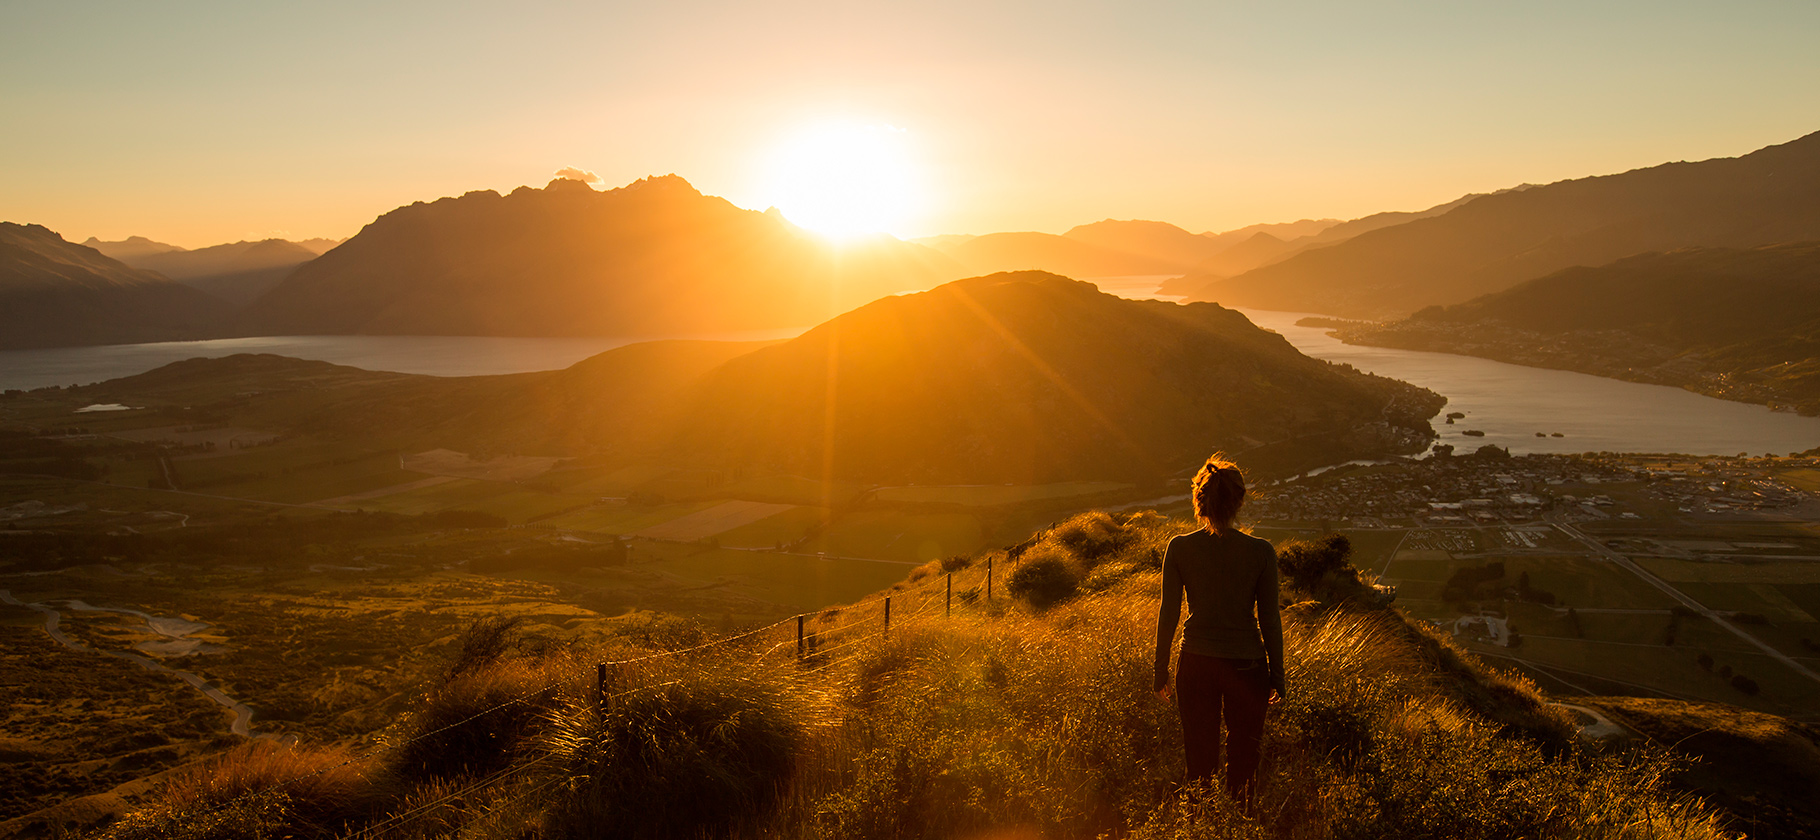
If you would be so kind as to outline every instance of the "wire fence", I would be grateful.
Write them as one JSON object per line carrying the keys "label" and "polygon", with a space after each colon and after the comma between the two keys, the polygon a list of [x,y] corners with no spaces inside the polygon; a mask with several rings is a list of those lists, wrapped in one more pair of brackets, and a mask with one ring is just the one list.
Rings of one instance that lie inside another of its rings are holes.
{"label": "wire fence", "polygon": [[[926,617],[941,603],[944,616],[953,616],[956,576],[976,579],[975,588],[960,591],[963,606],[982,601],[989,606],[995,598],[993,558],[987,557],[984,563],[934,574],[916,585],[903,588],[903,583],[880,595],[815,614],[801,613],[760,627],[688,647],[578,666],[548,681],[452,723],[383,745],[349,758],[181,815],[181,822],[200,821],[237,806],[274,795],[317,776],[352,765],[369,763],[387,754],[474,723],[499,712],[585,680],[590,669],[595,679],[594,702],[604,710],[622,697],[679,684],[684,680],[651,683],[616,691],[610,689],[626,680],[631,666],[695,654],[750,641],[785,627],[786,637],[759,651],[752,661],[759,662],[793,646],[800,674],[823,672],[864,652],[861,646],[890,635],[895,603],[897,624]],[[367,826],[350,836],[361,838],[380,838],[450,803],[487,788],[505,784],[555,758],[548,754],[508,767],[432,800]],[[512,801],[520,801],[561,781],[560,777],[540,784]],[[851,618],[833,626],[816,625],[840,617]],[[841,636],[870,628],[870,632]],[[941,586],[939,597],[931,590]],[[787,635],[793,624],[794,637]]]}

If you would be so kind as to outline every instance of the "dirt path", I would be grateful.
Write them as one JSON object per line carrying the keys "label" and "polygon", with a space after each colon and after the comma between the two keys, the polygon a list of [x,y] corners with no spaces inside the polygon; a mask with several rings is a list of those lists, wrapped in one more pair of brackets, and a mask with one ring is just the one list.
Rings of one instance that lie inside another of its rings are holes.
{"label": "dirt path", "polygon": [[[51,638],[71,650],[97,653],[129,661],[151,671],[172,674],[190,685],[212,701],[234,713],[234,719],[230,728],[233,733],[245,737],[251,737],[252,709],[209,684],[207,680],[191,672],[170,668],[155,660],[138,654],[92,648],[63,633],[60,628],[61,612],[55,608],[39,603],[23,603],[6,590],[0,588],[0,601],[34,610],[45,615],[45,630]],[[110,612],[140,616],[148,621],[170,622],[175,620],[150,616],[137,611],[95,607],[79,602],[73,602],[77,611]]]}

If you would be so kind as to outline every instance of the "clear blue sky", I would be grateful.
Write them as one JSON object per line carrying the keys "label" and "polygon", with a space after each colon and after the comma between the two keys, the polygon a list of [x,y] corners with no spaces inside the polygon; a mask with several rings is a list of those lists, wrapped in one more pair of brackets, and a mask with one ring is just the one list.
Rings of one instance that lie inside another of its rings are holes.
{"label": "clear blue sky", "polygon": [[393,206],[477,189],[540,185],[562,166],[598,172],[606,186],[675,171],[706,192],[763,209],[766,152],[800,125],[830,118],[903,127],[930,193],[929,208],[897,234],[1054,230],[1107,217],[1163,219],[1200,232],[1271,221],[1426,207],[1474,191],[1745,152],[1820,129],[1820,2],[1476,3],[993,2],[337,3],[172,3],[6,0],[0,10],[0,220],[43,223],[73,239],[138,234],[190,246],[270,235],[344,237]]}

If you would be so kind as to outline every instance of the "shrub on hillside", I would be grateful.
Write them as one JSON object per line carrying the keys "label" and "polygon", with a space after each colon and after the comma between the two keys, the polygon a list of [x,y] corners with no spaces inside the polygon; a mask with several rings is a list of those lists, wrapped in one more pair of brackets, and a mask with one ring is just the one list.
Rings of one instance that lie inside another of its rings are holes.
{"label": "shrub on hillside", "polygon": [[1110,513],[1096,510],[1076,515],[1054,527],[1045,539],[1065,549],[1081,563],[1084,569],[1088,569],[1114,554],[1129,542],[1133,534]]}
{"label": "shrub on hillside", "polygon": [[525,656],[500,660],[453,677],[431,692],[418,710],[391,739],[397,746],[385,756],[389,770],[400,778],[414,781],[485,776],[508,766],[529,752],[546,716],[557,701],[564,671],[575,670],[570,662]]}
{"label": "shrub on hillside", "polygon": [[451,679],[494,664],[515,647],[519,638],[519,629],[523,623],[522,617],[487,616],[479,619],[468,626],[457,640],[454,654],[445,672],[445,679]]}
{"label": "shrub on hillside", "polygon": [[794,752],[803,731],[786,707],[784,694],[771,673],[731,661],[674,671],[654,671],[641,676],[650,688],[624,691],[604,705],[591,698],[572,699],[556,713],[549,740],[557,789],[545,811],[544,838],[689,838],[721,836],[769,817],[794,774]]}
{"label": "shrub on hillside", "polygon": [[1348,538],[1337,533],[1313,541],[1289,540],[1277,546],[1278,566],[1283,582],[1300,594],[1324,600],[1334,586],[1349,584],[1355,588],[1358,584],[1357,572],[1351,567],[1350,560],[1352,548]]}
{"label": "shrub on hillside", "polygon": [[1193,525],[1169,520],[1149,510],[1120,518],[1103,511],[1090,511],[1067,519],[1006,553],[1017,564],[1007,582],[1007,591],[1039,610],[1045,610],[1076,596],[1082,590],[1094,592],[1109,590],[1140,572],[1160,568],[1164,549],[1173,532],[1191,530]]}
{"label": "shrub on hillside", "polygon": [[1046,610],[1074,596],[1078,592],[1079,578],[1066,556],[1054,551],[1047,551],[1040,547],[1027,553],[1009,577],[1005,587],[1012,596],[1024,600],[1037,610]]}

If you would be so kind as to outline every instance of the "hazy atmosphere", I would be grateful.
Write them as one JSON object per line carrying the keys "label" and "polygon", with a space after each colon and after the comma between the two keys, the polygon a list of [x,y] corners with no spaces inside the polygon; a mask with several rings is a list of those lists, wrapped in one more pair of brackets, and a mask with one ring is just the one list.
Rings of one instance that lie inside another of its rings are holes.
{"label": "hazy atmosphere", "polygon": [[0,840],[1362,840],[1820,840],[1820,50],[1816,3],[1012,3],[275,4],[0,2],[0,6]]}
{"label": "hazy atmosphere", "polygon": [[1197,232],[1254,224],[1426,208],[1472,192],[1742,153],[1807,132],[1820,75],[1810,48],[1820,9],[1803,2],[1525,3],[919,3],[414,4],[67,3],[22,1],[0,8],[0,65],[12,130],[0,139],[0,215],[34,219],[77,240],[138,235],[191,248],[239,239],[348,237],[381,211],[417,200],[542,182],[564,166],[595,172],[609,187],[672,172],[747,209],[784,205],[773,178],[780,147],[822,124],[899,127],[921,202],[885,228],[899,237],[1012,230],[1059,231],[1100,218],[1157,218]]}

